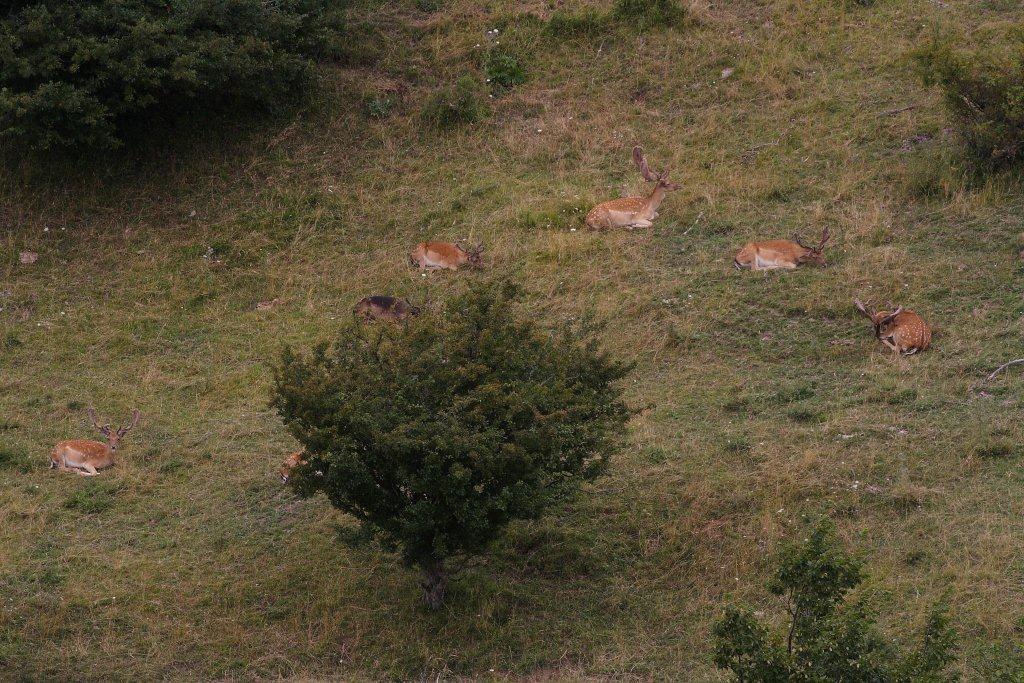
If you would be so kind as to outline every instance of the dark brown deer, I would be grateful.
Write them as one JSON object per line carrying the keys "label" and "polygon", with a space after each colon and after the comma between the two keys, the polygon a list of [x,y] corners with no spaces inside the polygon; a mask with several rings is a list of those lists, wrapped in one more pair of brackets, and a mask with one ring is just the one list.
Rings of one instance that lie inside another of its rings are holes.
{"label": "dark brown deer", "polygon": [[412,305],[407,299],[401,299],[391,296],[381,296],[375,295],[363,298],[355,306],[353,310],[354,315],[368,321],[373,320],[379,320],[402,321],[421,312],[421,307]]}

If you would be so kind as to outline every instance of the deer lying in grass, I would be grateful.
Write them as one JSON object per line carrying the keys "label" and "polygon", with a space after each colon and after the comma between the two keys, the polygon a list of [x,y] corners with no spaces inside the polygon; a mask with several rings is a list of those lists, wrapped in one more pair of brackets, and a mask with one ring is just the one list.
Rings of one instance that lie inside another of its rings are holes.
{"label": "deer lying in grass", "polygon": [[668,181],[669,169],[657,175],[651,171],[641,147],[637,146],[633,150],[633,160],[645,181],[656,183],[654,187],[647,197],[628,197],[604,202],[592,208],[586,217],[586,224],[589,229],[597,231],[618,228],[630,229],[651,227],[653,220],[659,215],[658,210],[668,191],[680,189],[680,185]]}
{"label": "deer lying in grass", "polygon": [[747,243],[736,255],[733,263],[739,269],[748,268],[752,270],[795,269],[801,264],[810,263],[822,267],[827,266],[823,254],[823,248],[831,236],[827,227],[823,230],[820,243],[814,247],[803,244],[796,236],[793,240],[770,240]]}
{"label": "deer lying in grass", "polygon": [[74,471],[83,476],[96,476],[99,470],[115,465],[115,455],[124,436],[137,425],[140,418],[140,410],[133,410],[131,422],[127,427],[121,426],[113,432],[110,424],[98,425],[94,409],[90,408],[88,414],[93,426],[97,428],[106,439],[106,443],[92,440],[74,440],[62,441],[55,446],[51,454],[50,468],[56,468],[62,471]]}
{"label": "deer lying in grass", "polygon": [[467,249],[455,242],[424,242],[417,245],[409,256],[411,265],[415,266],[422,270],[432,270],[443,269],[456,270],[463,265],[476,268],[482,267],[482,254],[484,247],[481,243],[474,248]]}
{"label": "deer lying in grass", "polygon": [[401,321],[413,316],[418,315],[421,311],[420,307],[414,306],[406,299],[401,299],[391,296],[368,296],[359,301],[353,309],[353,314],[366,320],[384,320]]}
{"label": "deer lying in grass", "polygon": [[282,484],[287,483],[291,475],[292,470],[296,467],[308,463],[304,458],[304,451],[297,451],[289,454],[281,466],[279,471]]}
{"label": "deer lying in grass", "polygon": [[929,347],[932,335],[930,327],[919,315],[910,310],[906,310],[901,306],[890,312],[885,311],[875,312],[870,311],[861,301],[854,299],[854,306],[873,323],[876,338],[897,354],[910,355],[925,350]]}

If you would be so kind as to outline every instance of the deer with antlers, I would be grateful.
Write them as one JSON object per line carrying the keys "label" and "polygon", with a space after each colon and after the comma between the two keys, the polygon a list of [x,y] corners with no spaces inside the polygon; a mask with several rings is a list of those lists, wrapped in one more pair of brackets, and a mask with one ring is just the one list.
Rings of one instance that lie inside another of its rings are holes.
{"label": "deer with antlers", "polygon": [[130,425],[120,426],[113,431],[109,423],[101,426],[98,422],[94,410],[89,407],[88,414],[93,425],[105,437],[106,442],[90,440],[69,440],[58,443],[54,448],[51,454],[50,468],[56,468],[62,471],[74,471],[83,476],[96,476],[99,470],[115,465],[115,455],[124,436],[138,424],[141,412],[137,409],[133,410]]}
{"label": "deer with antlers", "polygon": [[424,242],[417,245],[409,255],[410,264],[422,270],[436,270],[441,269],[456,270],[461,266],[465,265],[476,268],[482,267],[482,254],[484,247],[482,243],[472,248],[466,248],[455,242]]}
{"label": "deer with antlers", "polygon": [[895,353],[903,355],[911,355],[925,350],[929,347],[932,335],[930,327],[919,315],[912,311],[906,310],[901,306],[890,312],[886,311],[872,312],[859,299],[854,299],[854,306],[873,323],[875,337]]}
{"label": "deer with antlers", "polygon": [[668,181],[669,169],[659,173],[652,172],[640,146],[635,146],[632,153],[633,160],[645,181],[656,183],[647,197],[628,197],[604,202],[592,208],[586,216],[586,224],[589,229],[598,231],[619,228],[633,229],[650,227],[654,219],[659,215],[658,210],[668,191],[680,189],[680,185]]}
{"label": "deer with antlers", "polygon": [[810,246],[803,243],[795,235],[793,240],[768,240],[747,243],[734,257],[734,264],[737,269],[748,268],[752,270],[795,269],[800,265],[808,263],[823,267],[827,265],[823,255],[825,245],[831,236],[829,229],[825,227],[818,246]]}

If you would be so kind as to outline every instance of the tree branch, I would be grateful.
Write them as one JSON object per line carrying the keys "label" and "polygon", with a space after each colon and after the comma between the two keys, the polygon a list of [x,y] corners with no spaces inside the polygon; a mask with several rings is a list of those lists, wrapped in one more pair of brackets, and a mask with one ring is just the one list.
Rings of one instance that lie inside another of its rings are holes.
{"label": "tree branch", "polygon": [[987,377],[987,381],[992,380],[998,373],[1007,368],[1012,366],[1024,363],[1024,358],[1009,361],[1001,365],[997,368]]}

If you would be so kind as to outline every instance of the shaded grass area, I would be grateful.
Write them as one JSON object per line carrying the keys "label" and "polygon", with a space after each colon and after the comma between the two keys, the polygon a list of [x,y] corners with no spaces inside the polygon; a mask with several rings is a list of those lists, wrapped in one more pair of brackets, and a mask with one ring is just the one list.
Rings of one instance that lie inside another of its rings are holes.
{"label": "shaded grass area", "polygon": [[[956,152],[937,98],[909,75],[904,55],[926,24],[970,26],[1022,18],[1009,4],[908,2],[853,9],[840,1],[690,4],[685,27],[642,32],[618,24],[552,37],[549,8],[539,3],[372,4],[356,7],[403,39],[382,52],[377,66],[331,72],[331,94],[291,124],[210,147],[186,146],[168,162],[136,160],[130,173],[111,168],[41,182],[6,170],[0,184],[0,379],[0,667],[24,678],[458,677],[658,677],[716,680],[706,636],[724,598],[760,602],[769,553],[810,515],[829,514],[869,567],[865,593],[898,639],[945,593],[962,640],[959,665],[968,679],[984,681],[997,666],[1011,667],[1024,622],[1021,557],[1021,373],[1013,369],[984,383],[990,369],[1022,353],[1024,269],[1018,259],[1024,199],[1016,176],[971,182],[948,164]],[[345,549],[335,538],[350,524],[320,499],[299,501],[277,484],[276,465],[293,444],[267,409],[268,362],[285,342],[303,346],[325,338],[366,293],[399,294],[432,306],[479,273],[421,275],[406,268],[406,252],[417,240],[484,239],[491,272],[524,281],[529,311],[555,324],[591,312],[604,322],[608,350],[638,362],[628,396],[643,411],[633,423],[635,445],[615,459],[610,475],[540,522],[515,526],[493,551],[454,583],[448,608],[435,615],[419,610],[417,580],[377,548]],[[488,117],[441,133],[423,129],[419,105],[467,72],[480,77],[489,39],[529,57],[529,79],[487,101]],[[595,235],[582,230],[581,217],[593,202],[642,189],[628,152],[638,142],[681,183],[651,231]],[[144,420],[126,440],[119,466],[95,481],[45,470],[55,440],[90,436],[83,410],[90,404],[114,422],[138,405]],[[826,224],[835,233],[827,269],[763,274],[734,271],[730,255],[749,238],[817,235]],[[935,328],[934,350],[895,360],[875,344],[849,302],[855,295],[880,305],[892,299],[921,313]],[[384,115],[367,116],[364,102],[377,96],[393,103]],[[41,253],[33,267],[17,264],[23,248]],[[585,18],[582,2],[561,10]]]}

